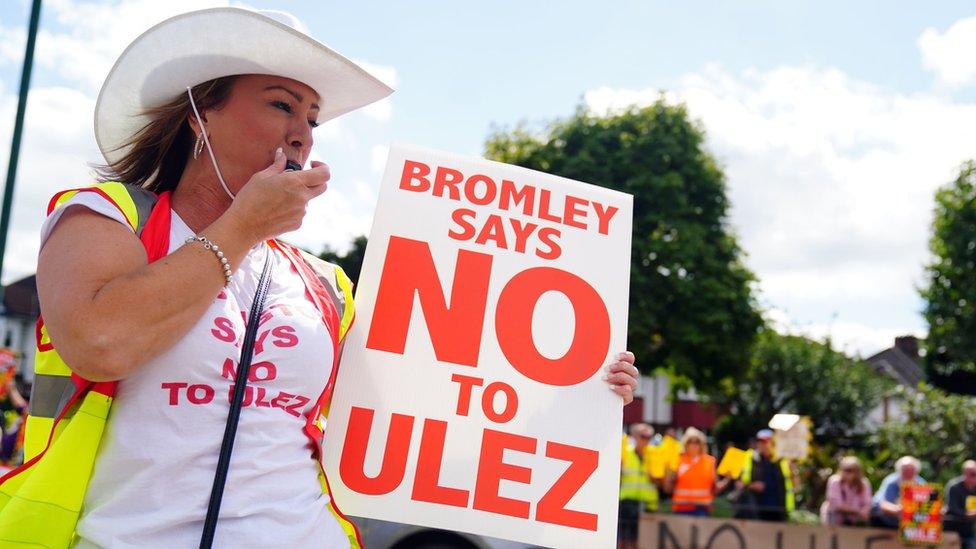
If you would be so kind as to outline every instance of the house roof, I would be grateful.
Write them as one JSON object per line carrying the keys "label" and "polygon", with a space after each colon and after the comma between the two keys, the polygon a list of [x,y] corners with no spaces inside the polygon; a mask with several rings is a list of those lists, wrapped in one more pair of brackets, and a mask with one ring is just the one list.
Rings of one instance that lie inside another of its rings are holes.
{"label": "house roof", "polygon": [[913,358],[897,347],[890,347],[866,359],[877,372],[887,375],[899,384],[914,387],[920,382],[925,380],[925,374],[921,367]]}
{"label": "house roof", "polygon": [[37,295],[36,276],[31,275],[7,285],[4,289],[3,304],[6,315],[18,315],[30,318],[36,318],[39,314],[39,303]]}

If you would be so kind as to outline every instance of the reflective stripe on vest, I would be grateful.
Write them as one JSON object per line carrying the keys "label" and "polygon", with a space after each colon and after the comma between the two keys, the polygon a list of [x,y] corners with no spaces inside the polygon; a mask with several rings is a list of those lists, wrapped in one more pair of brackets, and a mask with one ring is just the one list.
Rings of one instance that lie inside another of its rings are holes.
{"label": "reflective stripe on vest", "polygon": [[621,470],[619,500],[634,500],[644,502],[648,510],[653,511],[657,510],[658,504],[658,492],[642,466],[635,449],[632,445],[628,444],[622,448],[621,461]]}
{"label": "reflective stripe on vest", "polygon": [[[795,495],[791,468],[788,460],[782,459],[779,464],[784,480],[785,501],[784,502],[787,513],[795,511]],[[740,479],[743,483],[747,484],[752,481],[752,472],[754,459],[757,454],[755,450],[747,450],[745,463],[740,474]]]}

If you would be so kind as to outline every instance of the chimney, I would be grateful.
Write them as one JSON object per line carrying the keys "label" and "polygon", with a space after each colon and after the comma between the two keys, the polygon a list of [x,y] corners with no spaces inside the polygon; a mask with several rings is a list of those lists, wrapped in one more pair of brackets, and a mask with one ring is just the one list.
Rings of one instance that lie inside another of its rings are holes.
{"label": "chimney", "polygon": [[918,338],[914,336],[909,335],[907,336],[899,336],[895,338],[895,347],[897,348],[914,360],[917,361],[919,357],[919,345]]}

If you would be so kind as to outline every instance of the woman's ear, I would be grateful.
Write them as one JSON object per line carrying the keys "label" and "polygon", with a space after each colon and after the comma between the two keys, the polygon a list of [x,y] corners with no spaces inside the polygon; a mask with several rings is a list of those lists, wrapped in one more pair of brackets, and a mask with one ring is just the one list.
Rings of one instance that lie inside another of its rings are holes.
{"label": "woman's ear", "polygon": [[[197,118],[192,111],[190,112],[187,118],[187,121],[191,129],[195,135],[200,135],[200,124]],[[207,121],[205,113],[201,113],[201,118],[205,126]]]}

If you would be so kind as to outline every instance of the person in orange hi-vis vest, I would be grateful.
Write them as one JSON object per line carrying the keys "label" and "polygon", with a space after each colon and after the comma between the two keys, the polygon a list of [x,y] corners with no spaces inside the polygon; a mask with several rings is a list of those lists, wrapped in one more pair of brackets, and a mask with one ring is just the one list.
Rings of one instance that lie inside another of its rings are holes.
{"label": "person in orange hi-vis vest", "polygon": [[677,514],[696,516],[709,516],[714,495],[722,489],[727,480],[716,481],[716,459],[707,453],[706,436],[693,426],[684,432],[682,439],[683,452],[680,459],[677,471],[669,471],[666,480],[666,490],[672,494],[672,511]]}

